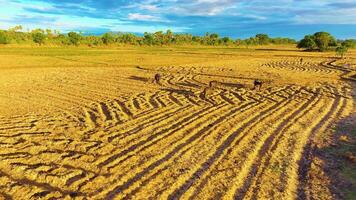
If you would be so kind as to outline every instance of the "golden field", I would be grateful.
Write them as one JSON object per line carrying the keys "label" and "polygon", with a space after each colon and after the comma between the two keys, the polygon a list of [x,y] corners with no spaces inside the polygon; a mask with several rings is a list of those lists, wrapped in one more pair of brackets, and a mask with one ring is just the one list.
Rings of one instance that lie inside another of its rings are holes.
{"label": "golden field", "polygon": [[[345,60],[334,59],[334,53],[303,52],[291,47],[268,46],[264,48],[156,47],[85,48],[33,47],[0,47],[0,198],[9,199],[337,199],[333,191],[334,179],[325,168],[325,160],[318,158],[315,152],[330,145],[339,122],[354,116],[356,51],[350,51]],[[255,79],[263,80],[262,90],[252,90]],[[163,75],[160,84],[153,83],[153,78],[156,73]],[[219,81],[213,88],[209,87],[209,81]],[[245,84],[242,89],[236,84]]]}

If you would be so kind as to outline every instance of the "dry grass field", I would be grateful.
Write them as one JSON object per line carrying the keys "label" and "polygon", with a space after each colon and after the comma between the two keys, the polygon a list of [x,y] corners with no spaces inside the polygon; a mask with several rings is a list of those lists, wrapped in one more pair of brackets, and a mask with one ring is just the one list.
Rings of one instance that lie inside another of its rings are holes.
{"label": "dry grass field", "polygon": [[[154,47],[150,48],[127,47],[107,49],[90,48],[0,47],[0,199],[208,199],[330,199],[347,198],[338,194],[335,188],[337,179],[330,171],[328,161],[317,153],[334,144],[334,133],[339,131],[338,124],[343,123],[351,128],[355,127],[354,109],[356,69],[356,51],[349,52],[347,60],[334,60],[334,53],[302,52],[292,47],[279,48],[272,46],[262,49],[189,47]],[[255,78],[264,82],[261,90],[252,90]],[[346,133],[341,133],[343,141],[355,144]],[[153,83],[155,73],[160,73],[162,78],[159,84]],[[218,81],[213,87],[209,87],[209,81]],[[350,176],[355,176],[354,168],[349,169]],[[350,157],[355,164],[355,155],[351,153]]]}

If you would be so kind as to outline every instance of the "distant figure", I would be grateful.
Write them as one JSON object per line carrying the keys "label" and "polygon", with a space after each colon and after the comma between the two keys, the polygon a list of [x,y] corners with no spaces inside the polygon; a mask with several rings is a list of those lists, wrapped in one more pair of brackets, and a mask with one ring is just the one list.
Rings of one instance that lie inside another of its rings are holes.
{"label": "distant figure", "polygon": [[301,58],[300,61],[300,63],[303,63],[303,58]]}
{"label": "distant figure", "polygon": [[204,88],[203,92],[200,94],[200,98],[205,99],[206,99],[208,94],[207,95],[209,88]]}
{"label": "distant figure", "polygon": [[200,94],[200,98],[203,99],[203,100],[208,102],[212,104],[212,105],[216,105],[215,104],[214,100],[210,99],[209,97],[212,93],[213,92],[213,88],[209,87],[205,87],[207,88],[204,88],[203,92]]}
{"label": "distant figure", "polygon": [[160,83],[161,75],[159,74],[155,74],[154,79],[154,83],[160,84],[158,83]]}
{"label": "distant figure", "polygon": [[254,82],[254,86],[253,90],[257,89],[255,88],[258,87],[260,91],[261,88],[263,83],[261,80],[255,80]]}
{"label": "distant figure", "polygon": [[216,81],[210,81],[209,84],[210,89],[211,88],[215,88],[218,84],[218,82]]}

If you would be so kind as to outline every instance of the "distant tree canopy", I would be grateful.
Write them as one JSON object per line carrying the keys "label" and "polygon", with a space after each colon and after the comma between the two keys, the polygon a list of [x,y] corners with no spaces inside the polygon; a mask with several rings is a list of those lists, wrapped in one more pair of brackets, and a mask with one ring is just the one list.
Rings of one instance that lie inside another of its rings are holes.
{"label": "distant tree canopy", "polygon": [[76,46],[80,45],[93,46],[118,45],[136,45],[155,46],[178,45],[195,45],[218,46],[246,46],[244,47],[254,46],[276,44],[280,45],[289,44],[297,44],[297,47],[309,50],[325,51],[332,48],[334,49],[338,46],[342,46],[348,48],[356,48],[356,41],[351,39],[350,40],[336,41],[333,36],[326,32],[318,32],[312,35],[306,35],[298,44],[294,39],[277,37],[278,38],[273,38],[264,33],[257,34],[253,37],[245,39],[235,39],[225,36],[221,36],[216,33],[207,33],[203,35],[194,35],[186,33],[174,33],[170,30],[164,31],[158,31],[154,33],[145,33],[141,36],[130,33],[112,32],[108,32],[101,35],[84,35],[79,32],[71,32],[64,34],[60,33],[59,31],[47,29],[35,29],[28,32],[24,32],[22,26],[16,26],[7,30],[0,30],[0,44],[22,44],[57,45],[55,46],[70,45]]}
{"label": "distant tree canopy", "polygon": [[336,51],[336,55],[340,56],[342,59],[346,53],[347,53],[348,49],[346,46],[339,46],[334,50]]}
{"label": "distant tree canopy", "polygon": [[104,44],[109,45],[109,44],[113,44],[116,40],[115,34],[111,32],[103,34],[101,38]]}
{"label": "distant tree canopy", "polygon": [[70,44],[78,46],[80,43],[81,38],[82,40],[82,36],[79,34],[75,32],[69,32],[68,35],[69,40]]}
{"label": "distant tree canopy", "polygon": [[312,50],[325,51],[329,49],[330,47],[334,47],[338,45],[337,44],[336,40],[330,33],[324,32],[318,32],[313,35],[307,35],[298,43],[297,47],[300,48],[304,48],[308,50]]}
{"label": "distant tree canopy", "polygon": [[36,29],[31,32],[33,41],[38,44],[40,45],[44,44],[45,40],[47,36],[42,29]]}
{"label": "distant tree canopy", "polygon": [[10,42],[10,38],[7,33],[7,32],[0,30],[0,44],[9,44]]}
{"label": "distant tree canopy", "polygon": [[340,41],[342,46],[346,47],[347,48],[355,48],[356,46],[356,40],[354,39],[347,39],[349,40]]}
{"label": "distant tree canopy", "polygon": [[257,39],[258,44],[263,45],[269,44],[270,43],[270,39],[268,35],[266,34],[258,34],[254,37]]}

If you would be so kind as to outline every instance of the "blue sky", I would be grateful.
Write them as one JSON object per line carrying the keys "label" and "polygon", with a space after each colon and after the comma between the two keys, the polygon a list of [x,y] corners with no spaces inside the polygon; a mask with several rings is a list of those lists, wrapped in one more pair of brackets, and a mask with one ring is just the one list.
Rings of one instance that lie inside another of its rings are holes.
{"label": "blue sky", "polygon": [[266,33],[274,37],[291,37],[300,40],[304,35],[320,31],[327,31],[339,38],[356,38],[356,0],[163,0],[46,0],[0,0],[0,28],[4,29],[21,24],[25,29],[42,28],[56,29],[62,32],[75,31],[80,31],[97,34],[109,31],[115,31],[139,33],[170,29],[175,32],[183,32],[202,35],[206,32],[216,32],[223,36],[229,36],[235,38],[245,38],[260,33]]}

